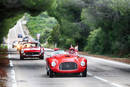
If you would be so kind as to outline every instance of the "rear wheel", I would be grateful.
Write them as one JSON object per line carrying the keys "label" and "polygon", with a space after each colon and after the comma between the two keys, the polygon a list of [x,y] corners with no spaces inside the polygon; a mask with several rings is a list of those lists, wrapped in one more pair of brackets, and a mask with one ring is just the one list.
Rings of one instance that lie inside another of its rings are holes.
{"label": "rear wheel", "polygon": [[46,74],[47,72],[47,76],[49,76],[49,69],[50,68],[46,67],[46,72],[47,70]]}

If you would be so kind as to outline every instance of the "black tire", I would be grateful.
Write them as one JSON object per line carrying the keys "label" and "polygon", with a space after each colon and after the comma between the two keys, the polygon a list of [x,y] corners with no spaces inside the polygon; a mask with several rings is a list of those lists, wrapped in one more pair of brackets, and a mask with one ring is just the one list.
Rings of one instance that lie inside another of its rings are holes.
{"label": "black tire", "polygon": [[49,71],[47,71],[47,76],[49,76]]}
{"label": "black tire", "polygon": [[38,58],[43,59],[44,59],[44,56],[43,55]]}
{"label": "black tire", "polygon": [[20,55],[20,60],[24,60],[24,57]]}
{"label": "black tire", "polygon": [[87,69],[85,69],[81,74],[82,77],[86,77],[87,75]]}
{"label": "black tire", "polygon": [[52,78],[54,77],[54,72],[51,70],[49,70],[49,77]]}
{"label": "black tire", "polygon": [[48,77],[49,75],[49,70],[47,66],[46,69],[47,73],[46,71],[47,75]]}

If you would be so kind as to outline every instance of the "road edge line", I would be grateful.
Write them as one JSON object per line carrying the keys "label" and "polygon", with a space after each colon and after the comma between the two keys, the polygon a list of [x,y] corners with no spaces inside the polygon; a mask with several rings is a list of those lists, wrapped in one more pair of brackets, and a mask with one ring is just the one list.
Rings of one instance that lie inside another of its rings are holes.
{"label": "road edge line", "polygon": [[17,87],[16,77],[15,74],[15,70],[14,70],[12,61],[10,59],[10,67],[12,67],[11,72],[12,85],[12,87]]}

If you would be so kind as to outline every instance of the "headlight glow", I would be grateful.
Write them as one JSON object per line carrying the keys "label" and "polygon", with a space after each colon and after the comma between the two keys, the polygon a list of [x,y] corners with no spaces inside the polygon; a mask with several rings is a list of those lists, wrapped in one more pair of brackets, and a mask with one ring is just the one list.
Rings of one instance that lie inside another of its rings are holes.
{"label": "headlight glow", "polygon": [[18,50],[20,47],[20,45],[17,45]]}
{"label": "headlight glow", "polygon": [[85,66],[85,62],[83,60],[81,63],[81,66]]}
{"label": "headlight glow", "polygon": [[56,62],[53,61],[51,64],[52,67],[55,67],[56,66]]}

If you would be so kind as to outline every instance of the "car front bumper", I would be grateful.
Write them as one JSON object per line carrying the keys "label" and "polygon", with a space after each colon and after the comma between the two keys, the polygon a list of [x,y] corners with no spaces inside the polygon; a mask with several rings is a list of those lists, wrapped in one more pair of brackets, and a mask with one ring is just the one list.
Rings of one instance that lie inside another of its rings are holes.
{"label": "car front bumper", "polygon": [[25,58],[32,57],[30,58],[39,57],[43,55],[41,53],[35,54],[31,53],[33,54],[29,54],[23,53],[25,54],[20,54]]}
{"label": "car front bumper", "polygon": [[84,72],[87,68],[87,66],[81,67],[83,66],[79,66],[77,69],[73,70],[60,70],[59,67],[55,67],[51,68],[52,71],[58,73],[79,73]]}

